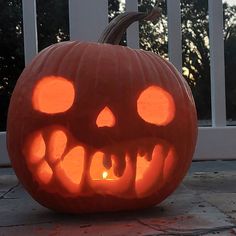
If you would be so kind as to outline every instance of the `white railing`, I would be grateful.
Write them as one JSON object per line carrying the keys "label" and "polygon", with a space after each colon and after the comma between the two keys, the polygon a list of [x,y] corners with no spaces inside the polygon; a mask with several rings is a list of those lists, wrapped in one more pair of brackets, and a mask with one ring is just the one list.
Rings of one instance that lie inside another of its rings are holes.
{"label": "white railing", "polygon": [[[210,51],[211,60],[211,89],[212,111],[212,127],[199,127],[199,134],[194,160],[236,159],[236,150],[235,146],[236,134],[236,127],[226,127],[225,83],[224,68],[223,22],[223,11],[222,0],[208,0],[209,6]],[[104,28],[108,22],[108,4],[107,0],[94,1],[94,0],[69,0],[70,38],[73,40],[79,40],[96,41]],[[168,38],[169,58],[180,72],[182,69],[182,53],[181,30],[180,0],[167,0],[168,20]],[[36,0],[22,0],[23,8],[25,61],[26,65],[35,55],[38,49],[37,44],[36,9]],[[127,42],[130,47],[137,48],[139,44],[139,36],[137,24],[133,24],[128,31],[127,36]],[[8,164],[9,162],[6,149],[5,132],[0,132],[0,164]],[[137,10],[137,0],[126,0],[126,11]]]}

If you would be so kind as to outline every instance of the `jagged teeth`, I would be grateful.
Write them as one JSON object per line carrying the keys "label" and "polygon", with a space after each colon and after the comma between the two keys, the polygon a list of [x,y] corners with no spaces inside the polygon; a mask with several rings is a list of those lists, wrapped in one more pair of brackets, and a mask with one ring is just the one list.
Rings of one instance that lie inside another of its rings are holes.
{"label": "jagged teeth", "polygon": [[[54,130],[51,128],[50,135],[44,137],[43,132],[35,132],[26,142],[26,147],[24,151],[27,158],[27,163],[32,173],[41,184],[50,187],[52,181],[59,180],[69,192],[74,194],[78,192],[82,181],[88,181],[88,176],[93,181],[98,182],[107,180],[107,185],[102,186],[104,191],[112,189],[114,194],[118,191],[119,193],[127,191],[127,189],[135,189],[137,196],[143,196],[157,187],[161,185],[163,177],[171,174],[170,167],[176,156],[173,147],[163,140],[159,140],[153,145],[153,141],[149,143],[145,139],[145,143],[137,142],[137,144],[117,146],[108,150],[98,151],[92,154],[88,154],[84,145],[78,145],[68,150],[68,143],[70,143],[70,137],[63,130]],[[119,189],[112,188],[112,181],[118,183]],[[88,172],[84,170],[85,165],[89,170],[89,175],[85,174]],[[94,191],[101,191],[97,186]]]}

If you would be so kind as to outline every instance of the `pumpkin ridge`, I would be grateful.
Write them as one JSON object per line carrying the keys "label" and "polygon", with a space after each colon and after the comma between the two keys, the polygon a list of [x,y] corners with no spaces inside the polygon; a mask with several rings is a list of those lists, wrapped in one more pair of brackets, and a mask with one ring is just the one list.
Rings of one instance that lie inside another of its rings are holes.
{"label": "pumpkin ridge", "polygon": [[[31,63],[32,68],[30,67],[31,71],[30,69],[29,73],[33,73],[37,74],[39,70],[40,71],[41,71],[43,66],[44,66],[45,61],[44,59],[48,57],[53,51],[56,48],[55,45],[52,45],[48,47],[48,50],[45,50],[45,49],[40,52],[38,56],[39,61],[37,60],[34,59]],[[42,61],[40,64],[39,62],[41,59]],[[59,47],[59,45],[56,46]],[[35,68],[36,67],[38,68]]]}
{"label": "pumpkin ridge", "polygon": [[[99,51],[96,57],[97,57],[96,65],[94,69],[95,73],[95,77],[94,86],[97,88],[98,87],[100,78],[99,77],[99,70],[103,70],[101,66],[104,63],[100,62],[104,59],[104,56],[107,56],[108,52],[114,55],[109,59],[113,61],[115,57],[114,52],[110,46],[111,45],[99,45]],[[107,51],[105,53],[104,51],[104,47]],[[114,78],[108,78],[111,80]],[[111,82],[112,84],[112,81]]]}
{"label": "pumpkin ridge", "polygon": [[135,84],[134,81],[134,79],[132,75],[133,67],[133,65],[134,61],[133,63],[131,52],[132,54],[132,49],[131,51],[127,51],[130,50],[128,47],[127,49],[129,50],[125,50],[126,48],[123,48],[123,49],[125,52],[127,56],[128,60],[124,62],[127,63],[129,74],[128,76],[129,80],[130,91],[133,93],[134,87],[133,85]]}
{"label": "pumpkin ridge", "polygon": [[[172,87],[176,87],[177,84],[179,86],[178,91],[180,91],[182,95],[180,96],[180,100],[184,100],[183,98],[182,85],[182,80],[180,83],[179,77],[176,77],[173,72],[173,68],[169,66],[169,65],[163,58],[158,55],[154,54],[150,52],[146,52],[149,56],[149,57],[153,59],[152,61],[155,63],[154,68],[158,68],[158,70],[160,74],[160,78],[162,81],[162,85],[165,84],[169,90]],[[166,69],[168,69],[168,73],[167,74]],[[175,79],[174,80],[173,82],[171,78]],[[175,76],[172,76],[173,75]]]}
{"label": "pumpkin ridge", "polygon": [[[191,89],[189,88],[187,83],[183,77],[180,78],[182,78],[181,82],[181,86],[182,85],[180,90],[181,90],[184,97],[184,101],[189,101],[189,103],[192,107],[192,111],[194,112],[189,113],[189,120],[192,121],[194,120],[195,121],[191,123],[195,126],[196,126],[197,119],[196,108],[193,97],[191,93]],[[176,80],[180,81],[176,78],[179,78],[179,72],[171,65],[173,64],[168,63],[164,60],[162,59],[165,64],[171,69],[170,67],[172,66],[175,69],[173,70],[172,68],[172,72],[175,76]],[[196,146],[194,143],[193,147]],[[196,132],[197,134],[197,130],[196,128]],[[182,92],[185,91],[185,93]],[[195,134],[196,136],[198,135],[196,134]],[[191,129],[186,129],[189,130]]]}
{"label": "pumpkin ridge", "polygon": [[[55,67],[56,69],[58,65],[58,61],[62,56],[64,52],[68,48],[69,44],[70,43],[60,43],[59,45],[55,44],[52,48],[52,51],[49,51],[48,54],[45,55],[46,59],[43,61],[42,66],[40,70],[43,74],[42,73],[38,73],[39,76],[40,74],[40,78],[44,76],[49,76],[53,75],[56,76],[56,74],[52,74],[52,71],[55,71]],[[50,63],[50,67],[48,66]]]}
{"label": "pumpkin ridge", "polygon": [[75,84],[79,83],[78,82],[78,79],[80,74],[81,66],[82,68],[81,63],[82,65],[81,61],[83,61],[85,56],[86,52],[90,46],[90,44],[86,44],[82,43],[80,44],[82,48],[82,46],[83,46],[82,50],[81,48],[77,48],[75,49],[81,52],[79,53],[77,53],[77,63],[78,65],[75,71],[75,76],[74,74],[75,80]]}
{"label": "pumpkin ridge", "polygon": [[[162,61],[169,69],[169,70],[173,75],[175,79],[178,83],[180,87],[179,92],[180,93],[182,94],[183,99],[181,100],[186,101],[187,101],[190,103],[192,112],[187,112],[189,113],[183,112],[187,115],[188,114],[189,116],[184,118],[191,121],[193,120],[190,114],[194,113],[195,118],[194,120],[196,121],[196,120],[195,105],[194,107],[192,100],[191,102],[187,96],[189,92],[189,90],[186,90],[186,86],[184,82],[181,74],[181,84],[179,78],[179,76],[176,72],[175,67],[173,70],[173,65],[169,63],[162,59]],[[187,126],[185,130],[183,131],[188,132],[187,136],[193,135],[189,140],[196,140],[197,132],[197,131],[196,122],[191,123],[193,124],[191,124],[187,122]],[[188,144],[183,147],[185,147],[182,155],[187,156],[192,156],[194,152],[194,148],[196,143],[196,141],[191,147],[190,149]],[[182,167],[183,169],[181,178],[183,178],[183,173],[187,172],[185,170],[190,166],[191,162],[185,162],[183,166]],[[196,130],[194,133],[193,134],[193,130]],[[192,138],[194,135],[196,137]],[[191,145],[191,142],[188,143]],[[191,151],[192,153],[189,152]]]}
{"label": "pumpkin ridge", "polygon": [[[161,99],[162,101],[163,96],[167,98],[169,96],[168,93],[165,96],[165,90],[167,91],[171,91],[170,84],[169,86],[169,82],[166,78],[166,74],[162,72],[164,67],[159,64],[159,57],[158,55],[154,55],[151,53],[147,53],[144,51],[139,51],[142,56],[142,64],[147,74],[146,78],[150,78],[150,80],[147,80],[145,85],[146,89],[150,91],[151,87],[158,87],[158,91],[159,91],[157,96],[156,99]],[[169,117],[166,121],[167,123],[163,120],[157,118],[155,119],[157,123],[150,123],[160,126],[165,127],[171,125],[173,118],[169,118],[176,115],[175,114],[175,103],[172,99],[171,95],[168,100],[168,104],[173,108],[173,113],[162,113],[162,115],[161,114],[162,110],[163,112],[165,108],[165,106],[160,106],[160,110],[155,112],[156,115],[161,116],[165,114]],[[145,120],[143,116],[140,113],[141,118]],[[143,93],[145,91],[142,91],[142,95]],[[154,111],[153,109],[152,114]]]}
{"label": "pumpkin ridge", "polygon": [[151,53],[152,52],[146,52],[147,58],[150,60],[155,72],[156,72],[155,75],[158,71],[159,78],[158,76],[158,81],[160,82],[160,86],[166,88],[168,91],[172,89],[171,88],[176,86],[176,82],[179,83],[176,81],[172,81],[171,78],[170,74],[166,72],[166,65],[164,65],[160,62],[162,62],[162,58],[159,55]]}
{"label": "pumpkin ridge", "polygon": [[[80,53],[82,52],[78,53],[78,67],[75,73],[75,78],[78,80],[80,80],[81,69],[83,69],[83,65],[87,63],[84,62],[88,59],[86,57],[89,53],[90,48],[93,46],[94,46],[94,45],[90,43],[85,43],[87,44],[82,44],[83,48],[84,46],[82,53]],[[82,49],[78,49],[79,51]]]}
{"label": "pumpkin ridge", "polygon": [[[81,42],[75,41],[74,40],[73,44],[69,45],[69,49],[66,50],[66,52],[63,56],[62,61],[61,59],[57,65],[57,69],[55,69],[57,75],[64,76],[64,75],[62,74],[63,70],[62,68],[66,65],[64,64],[70,64],[66,66],[68,66],[68,69],[71,63],[70,60],[67,59],[72,55],[70,54],[74,54],[75,47],[81,44]],[[64,45],[62,46],[67,46],[65,45]],[[69,79],[68,77],[67,79]],[[69,63],[66,63],[67,62]]]}
{"label": "pumpkin ridge", "polygon": [[119,57],[118,51],[121,51],[119,50],[115,50],[115,54],[114,59],[115,57],[115,62],[116,66],[115,66],[117,77],[116,79],[117,81],[120,80],[121,76],[121,70],[119,60],[120,60]]}
{"label": "pumpkin ridge", "polygon": [[140,77],[142,78],[142,82],[144,85],[146,81],[145,80],[145,74],[144,69],[142,65],[141,56],[139,51],[137,50],[133,50],[134,54],[135,52],[135,57],[137,62],[139,66],[137,67],[141,70],[140,71],[141,76]]}
{"label": "pumpkin ridge", "polygon": [[[150,54],[145,51],[140,51],[140,54],[143,56],[141,57],[143,61],[142,64],[145,65],[146,65],[147,70],[150,75],[146,77],[151,78],[148,82],[148,85],[152,84],[153,86],[153,81],[159,80],[158,81],[158,86],[160,86],[162,87],[164,83],[163,84],[162,77],[162,71],[159,70],[162,69],[158,67],[158,69],[154,63],[156,63],[158,59],[158,57],[151,57]],[[155,77],[152,76],[155,75]],[[152,53],[151,54],[152,56]],[[157,78],[159,79],[156,79]]]}
{"label": "pumpkin ridge", "polygon": [[[75,41],[70,44],[65,43],[62,43],[61,47],[57,48],[54,52],[55,53],[54,55],[52,54],[50,59],[53,61],[54,58],[54,66],[52,61],[52,63],[51,63],[53,66],[50,68],[49,73],[51,73],[47,75],[61,76],[61,73],[60,75],[59,70],[65,59],[69,53],[70,51],[77,42]],[[51,74],[52,70],[54,73],[55,74]],[[55,60],[56,57],[59,60]],[[63,74],[62,76],[64,76]]]}
{"label": "pumpkin ridge", "polygon": [[168,68],[168,70],[173,76],[173,78],[179,86],[179,93],[181,93],[181,97],[182,97],[184,98],[180,100],[188,100],[187,97],[190,91],[186,89],[186,85],[185,81],[186,82],[180,73],[178,75],[177,71],[171,63],[166,61],[162,58],[160,57],[161,62],[165,64],[166,68]]}

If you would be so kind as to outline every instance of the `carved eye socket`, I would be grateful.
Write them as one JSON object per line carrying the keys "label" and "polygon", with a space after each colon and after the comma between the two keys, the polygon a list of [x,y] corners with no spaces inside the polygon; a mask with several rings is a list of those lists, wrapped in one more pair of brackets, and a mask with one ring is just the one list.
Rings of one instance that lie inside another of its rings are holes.
{"label": "carved eye socket", "polygon": [[34,89],[33,94],[32,100],[33,106],[34,109],[44,113],[51,114],[59,113],[64,112],[69,109],[72,105],[74,100],[75,94],[74,88],[72,83],[64,78],[63,77],[55,76],[49,76],[41,79]]}
{"label": "carved eye socket", "polygon": [[158,125],[166,125],[172,121],[174,117],[175,113],[175,106],[174,101],[171,95],[167,92],[161,88],[157,86],[150,86],[142,92],[137,101],[137,110],[140,117],[147,122],[150,123]]}
{"label": "carved eye socket", "polygon": [[113,127],[115,124],[116,120],[114,115],[110,109],[106,106],[99,114],[96,120],[96,123],[97,127]]}

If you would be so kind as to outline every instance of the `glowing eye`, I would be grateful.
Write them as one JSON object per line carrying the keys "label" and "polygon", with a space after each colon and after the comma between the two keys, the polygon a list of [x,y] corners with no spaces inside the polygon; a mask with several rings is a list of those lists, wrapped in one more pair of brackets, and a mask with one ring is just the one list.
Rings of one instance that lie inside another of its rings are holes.
{"label": "glowing eye", "polygon": [[171,95],[167,92],[161,88],[156,86],[150,86],[142,92],[137,101],[137,109],[138,113],[142,119],[149,123],[155,124],[158,125],[165,125],[169,123],[173,120],[175,113],[175,106],[174,101]]}
{"label": "glowing eye", "polygon": [[113,127],[115,124],[115,117],[112,112],[108,107],[105,107],[99,114],[96,121],[96,125],[99,127],[103,127],[107,126],[108,127]]}
{"label": "glowing eye", "polygon": [[69,109],[72,105],[74,100],[75,94],[74,88],[71,82],[62,77],[56,76],[49,76],[41,79],[34,89],[32,101],[34,109],[49,114],[53,114],[63,112]]}

